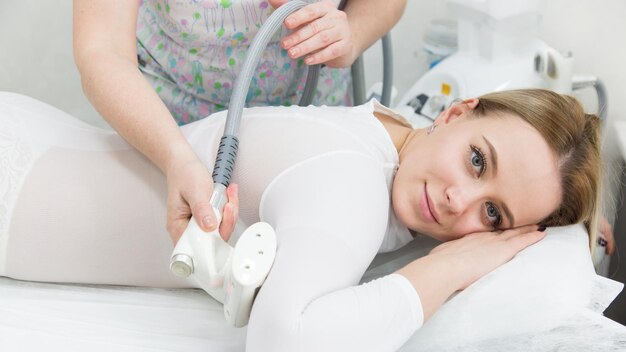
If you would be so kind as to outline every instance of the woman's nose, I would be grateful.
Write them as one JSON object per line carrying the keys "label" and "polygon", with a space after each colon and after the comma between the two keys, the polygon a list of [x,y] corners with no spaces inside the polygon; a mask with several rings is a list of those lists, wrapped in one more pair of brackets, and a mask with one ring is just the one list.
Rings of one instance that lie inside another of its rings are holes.
{"label": "woman's nose", "polygon": [[473,187],[465,185],[463,186],[451,186],[446,189],[445,194],[449,211],[453,214],[456,215],[462,214],[479,196],[479,192],[478,187]]}

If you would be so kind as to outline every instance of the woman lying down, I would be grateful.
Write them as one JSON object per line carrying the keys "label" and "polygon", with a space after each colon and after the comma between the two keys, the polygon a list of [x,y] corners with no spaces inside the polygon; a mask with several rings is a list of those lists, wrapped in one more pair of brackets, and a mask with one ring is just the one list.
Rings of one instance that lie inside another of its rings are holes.
{"label": "woman lying down", "polygon": [[[253,305],[247,332],[247,351],[395,351],[456,291],[462,290],[544,237],[544,228],[584,222],[593,239],[599,181],[599,119],[584,113],[576,99],[543,90],[521,90],[493,93],[460,102],[443,111],[429,129],[414,129],[400,116],[375,101],[356,107],[269,107],[245,109],[240,132],[240,149],[233,179],[238,186],[229,188],[230,208],[222,236],[229,237],[236,214],[247,225],[262,220],[274,226],[278,239],[277,258]],[[161,171],[112,132],[99,130],[24,97],[4,93],[0,98],[0,159],[3,171],[0,223],[0,275],[23,280],[187,288],[189,284],[170,273],[168,266],[173,246],[164,225],[167,219],[167,184]],[[427,255],[382,278],[359,285],[359,280],[376,254],[396,249],[411,241],[413,233],[421,233],[445,242]],[[226,114],[221,113],[181,128],[206,168],[211,170]]]}

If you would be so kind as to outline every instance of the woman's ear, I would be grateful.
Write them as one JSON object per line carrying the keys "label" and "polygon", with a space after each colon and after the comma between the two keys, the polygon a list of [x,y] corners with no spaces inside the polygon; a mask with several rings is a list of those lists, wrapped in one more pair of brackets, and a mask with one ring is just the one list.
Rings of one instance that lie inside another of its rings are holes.
{"label": "woman's ear", "polygon": [[435,119],[435,123],[440,124],[447,124],[460,117],[465,116],[464,114],[471,111],[475,109],[479,102],[478,98],[470,98],[457,103],[453,103],[449,108],[445,110]]}

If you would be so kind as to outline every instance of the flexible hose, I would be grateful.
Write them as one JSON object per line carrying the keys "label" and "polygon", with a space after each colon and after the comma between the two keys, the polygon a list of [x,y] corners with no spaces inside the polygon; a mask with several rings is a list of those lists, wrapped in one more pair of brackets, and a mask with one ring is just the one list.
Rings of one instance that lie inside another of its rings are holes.
{"label": "flexible hose", "polygon": [[293,0],[281,5],[267,20],[263,25],[253,40],[248,50],[247,55],[241,70],[235,82],[227,116],[226,128],[224,134],[237,136],[239,125],[250,83],[260,60],[262,51],[264,51],[271,38],[279,27],[281,27],[284,20],[288,15],[308,4],[299,0]]}
{"label": "flexible hose", "polygon": [[319,73],[321,65],[317,64],[317,65],[308,66],[307,78],[303,92],[300,100],[298,106],[307,106],[311,104],[315,94],[318,81],[319,77]]}
{"label": "flexible hose", "polygon": [[[366,95],[364,73],[364,66],[363,55],[360,55],[353,63],[351,66],[351,76],[353,95],[353,106],[364,104],[366,99]],[[344,11],[347,4],[347,0],[341,0],[338,6],[338,10]]]}
{"label": "flexible hose", "polygon": [[598,116],[602,122],[606,121],[607,117],[608,105],[608,99],[605,86],[603,82],[597,76],[593,76],[576,75],[572,77],[572,90],[579,90],[591,86],[593,86],[596,91],[598,104]]}
{"label": "flexible hose", "polygon": [[353,92],[353,105],[359,105],[364,104],[366,100],[366,96],[364,76],[364,67],[363,56],[361,55],[354,62],[351,67],[352,84]]}
{"label": "flexible hose", "polygon": [[[286,3],[281,6],[266,20],[253,40],[248,50],[247,55],[240,72],[235,82],[227,116],[224,134],[220,142],[213,173],[214,186],[214,193],[211,198],[211,203],[219,210],[225,203],[224,190],[230,183],[238,148],[238,134],[241,118],[250,84],[263,52],[276,30],[281,27],[283,22],[287,16],[308,4],[299,0],[294,0]],[[307,92],[307,97],[312,97],[313,93]]]}
{"label": "flexible hose", "polygon": [[[223,137],[221,138],[213,173],[214,187],[214,192],[211,198],[211,204],[220,210],[225,203],[225,189],[230,183],[238,149],[238,133],[242,115],[251,81],[262,54],[274,33],[282,24],[287,16],[308,4],[299,0],[291,0],[279,7],[264,23],[250,45],[239,75],[235,81],[230,103]],[[383,51],[384,75],[382,103],[389,106],[392,82],[391,41],[388,33],[383,39]],[[363,60],[361,55],[352,66],[352,72],[355,106],[365,103],[365,89]],[[313,98],[318,80],[320,65],[309,66],[306,85],[299,105],[304,106],[309,105]]]}
{"label": "flexible hose", "polygon": [[391,102],[391,95],[393,84],[393,64],[392,47],[391,38],[389,33],[382,37],[383,55],[383,84],[381,98],[381,103],[386,106],[390,106]]}
{"label": "flexible hose", "polygon": [[597,79],[594,84],[594,87],[596,91],[598,99],[598,115],[600,119],[604,122],[607,118],[608,104],[608,99],[605,86],[601,80]]}
{"label": "flexible hose", "polygon": [[[382,104],[389,107],[391,103],[391,95],[393,84],[393,61],[391,37],[388,32],[386,35],[382,37],[383,61],[383,82],[381,97],[380,99]],[[366,103],[366,94],[364,72],[364,64],[363,57],[362,55],[351,65],[351,70],[353,93],[353,105],[360,105]]]}

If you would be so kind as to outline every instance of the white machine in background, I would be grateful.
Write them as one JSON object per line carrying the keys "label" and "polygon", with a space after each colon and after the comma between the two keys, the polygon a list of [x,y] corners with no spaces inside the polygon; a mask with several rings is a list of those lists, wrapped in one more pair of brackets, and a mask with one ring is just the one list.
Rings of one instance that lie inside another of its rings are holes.
{"label": "white machine in background", "polygon": [[[540,0],[448,0],[448,9],[451,15],[458,20],[458,51],[443,60],[423,75],[400,100],[394,109],[404,116],[416,127],[425,127],[431,124],[436,117],[456,99],[476,97],[489,92],[523,88],[544,88],[564,94],[572,94],[573,90],[593,86],[598,94],[599,116],[603,121],[606,117],[607,102],[604,87],[600,80],[593,76],[573,76],[573,56],[569,53],[560,53],[536,37],[536,33],[541,19],[539,12]],[[608,271],[608,260],[604,254],[606,242],[592,243],[592,259],[599,274],[607,276]]]}
{"label": "white machine in background", "polygon": [[458,21],[458,51],[442,61],[426,73],[414,84],[400,101],[396,109],[407,116],[418,126],[428,124],[455,99],[473,97],[489,92],[517,88],[546,88],[562,93],[571,93],[573,59],[570,54],[561,54],[536,37],[535,33],[539,25],[538,0],[448,0],[448,10]]}

